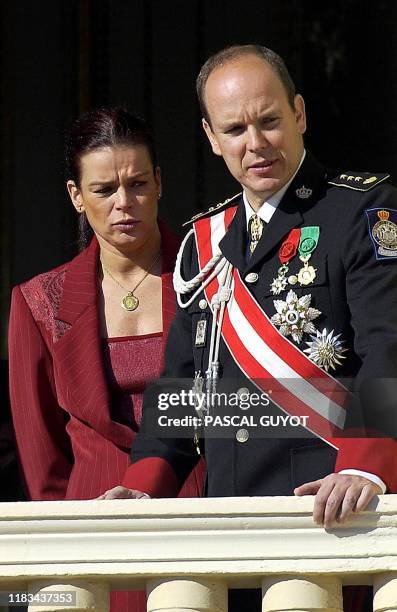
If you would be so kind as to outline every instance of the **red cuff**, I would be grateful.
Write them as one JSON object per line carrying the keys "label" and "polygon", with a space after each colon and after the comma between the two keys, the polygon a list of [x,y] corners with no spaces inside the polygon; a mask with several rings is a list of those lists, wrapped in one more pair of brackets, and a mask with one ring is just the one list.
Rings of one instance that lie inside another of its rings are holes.
{"label": "red cuff", "polygon": [[138,490],[146,493],[153,497],[177,497],[180,487],[175,472],[167,461],[158,457],[148,457],[130,465],[126,471],[123,478],[122,485],[128,488]]}
{"label": "red cuff", "polygon": [[336,472],[347,469],[355,469],[368,472],[376,475],[383,480],[387,487],[389,493],[397,492],[397,443],[394,439],[388,438],[340,438],[335,441],[339,448],[335,468]]}

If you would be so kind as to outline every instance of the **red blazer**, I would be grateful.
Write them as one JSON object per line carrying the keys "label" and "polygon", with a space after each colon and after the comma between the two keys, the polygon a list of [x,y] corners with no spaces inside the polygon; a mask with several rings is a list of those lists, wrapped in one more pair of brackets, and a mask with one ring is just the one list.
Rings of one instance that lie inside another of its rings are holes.
{"label": "red blazer", "polygon": [[[98,307],[99,287],[96,273],[100,246],[94,237],[89,247],[71,261],[49,272],[42,274],[13,289],[9,331],[10,388],[12,413],[21,464],[30,499],[37,500],[89,499],[120,483],[129,462],[129,453],[135,433],[129,427],[111,420],[109,391],[102,356]],[[175,313],[175,299],[172,283],[172,273],[179,241],[161,227],[163,249],[162,276],[163,348],[170,323]],[[181,496],[200,496],[203,486],[204,468],[201,462],[184,487]]]}

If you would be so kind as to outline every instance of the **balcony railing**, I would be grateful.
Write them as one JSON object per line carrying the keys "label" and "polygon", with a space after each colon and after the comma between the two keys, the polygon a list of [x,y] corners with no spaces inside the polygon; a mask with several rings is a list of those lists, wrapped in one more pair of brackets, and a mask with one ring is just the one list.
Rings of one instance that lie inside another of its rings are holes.
{"label": "balcony railing", "polygon": [[[327,532],[311,520],[313,497],[185,499],[2,503],[0,507],[0,587],[4,601],[4,592],[16,593],[19,600],[37,595],[28,609],[33,612],[88,611],[107,612],[110,589],[148,589],[147,610],[153,612],[227,612],[227,588],[262,587],[264,612],[342,611],[341,586],[353,584],[374,584],[374,611],[379,612],[397,611],[397,494],[374,499],[367,511],[353,516],[350,521]],[[72,602],[56,605],[62,593],[74,598]]]}

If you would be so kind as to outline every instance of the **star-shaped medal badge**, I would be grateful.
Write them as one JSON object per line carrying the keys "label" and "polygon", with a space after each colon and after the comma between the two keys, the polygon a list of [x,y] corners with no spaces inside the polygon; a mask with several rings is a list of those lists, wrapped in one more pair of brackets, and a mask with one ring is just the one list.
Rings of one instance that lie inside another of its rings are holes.
{"label": "star-shaped medal badge", "polygon": [[343,354],[349,349],[343,348],[344,341],[340,339],[340,334],[334,335],[334,330],[332,330],[328,333],[326,327],[321,332],[317,330],[315,336],[311,335],[311,341],[305,343],[309,346],[303,352],[307,353],[309,357],[314,363],[327,372],[330,368],[335,370],[336,366],[342,364],[341,360],[345,359],[347,357]]}
{"label": "star-shaped medal badge", "polygon": [[306,295],[299,298],[295,292],[290,290],[287,295],[286,300],[274,300],[274,305],[277,312],[271,317],[271,321],[275,326],[279,328],[280,333],[284,336],[291,336],[295,342],[300,343],[304,333],[316,334],[317,330],[312,322],[315,319],[320,316],[321,312],[317,309],[310,307],[311,299],[311,294]]}
{"label": "star-shaped medal badge", "polygon": [[278,295],[287,287],[288,283],[288,282],[285,276],[279,276],[273,280],[271,284],[270,289],[273,294],[274,295]]}

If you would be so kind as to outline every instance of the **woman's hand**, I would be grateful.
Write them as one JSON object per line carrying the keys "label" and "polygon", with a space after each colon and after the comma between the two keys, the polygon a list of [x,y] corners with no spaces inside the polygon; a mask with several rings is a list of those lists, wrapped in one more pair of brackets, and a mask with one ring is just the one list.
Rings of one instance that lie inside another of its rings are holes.
{"label": "woman's hand", "polygon": [[137,490],[131,489],[121,486],[117,486],[109,490],[105,491],[106,492],[95,499],[101,500],[110,499],[150,499],[150,496],[146,493]]}

